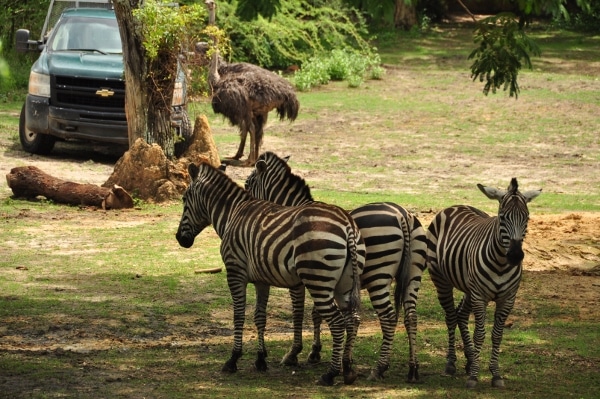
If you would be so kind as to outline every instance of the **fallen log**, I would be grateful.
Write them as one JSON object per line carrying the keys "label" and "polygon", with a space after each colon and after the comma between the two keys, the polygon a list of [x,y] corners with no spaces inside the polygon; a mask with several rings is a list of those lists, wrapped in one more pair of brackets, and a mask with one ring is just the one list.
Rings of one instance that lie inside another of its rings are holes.
{"label": "fallen log", "polygon": [[122,187],[115,185],[111,188],[103,187],[91,184],[81,184],[62,180],[47,174],[35,166],[25,166],[12,168],[10,173],[6,175],[8,185],[12,190],[15,197],[20,198],[34,198],[38,196],[43,196],[58,203],[62,203],[74,205],[92,206],[101,207],[104,209],[112,209],[133,208],[133,198]]}

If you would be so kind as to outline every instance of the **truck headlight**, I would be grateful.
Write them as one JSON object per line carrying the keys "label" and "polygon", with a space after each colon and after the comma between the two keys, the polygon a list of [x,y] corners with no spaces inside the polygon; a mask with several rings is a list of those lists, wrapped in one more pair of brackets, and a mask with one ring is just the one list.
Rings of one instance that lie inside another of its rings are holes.
{"label": "truck headlight", "polygon": [[50,97],[50,76],[45,74],[36,73],[31,71],[29,79],[29,84],[28,88],[29,94],[38,96],[43,97]]}
{"label": "truck headlight", "polygon": [[179,82],[175,82],[174,90],[173,93],[172,106],[175,106],[184,104],[184,95],[183,84],[180,80]]}

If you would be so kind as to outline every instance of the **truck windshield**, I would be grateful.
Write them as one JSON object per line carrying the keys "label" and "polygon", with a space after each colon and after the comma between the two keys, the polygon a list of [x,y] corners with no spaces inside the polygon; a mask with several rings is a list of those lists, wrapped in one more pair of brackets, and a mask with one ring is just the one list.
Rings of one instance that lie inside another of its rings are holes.
{"label": "truck windshield", "polygon": [[120,35],[116,19],[104,18],[88,18],[70,17],[61,20],[56,26],[48,44],[50,51],[94,51],[103,53],[122,54],[122,49]]}

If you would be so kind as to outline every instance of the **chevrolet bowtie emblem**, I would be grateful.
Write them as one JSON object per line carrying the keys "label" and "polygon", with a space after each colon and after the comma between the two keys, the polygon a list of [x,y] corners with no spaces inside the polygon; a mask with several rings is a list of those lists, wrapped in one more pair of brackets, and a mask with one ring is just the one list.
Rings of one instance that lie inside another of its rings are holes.
{"label": "chevrolet bowtie emblem", "polygon": [[104,88],[103,89],[96,91],[96,94],[102,97],[109,97],[114,95],[115,94],[114,91]]}

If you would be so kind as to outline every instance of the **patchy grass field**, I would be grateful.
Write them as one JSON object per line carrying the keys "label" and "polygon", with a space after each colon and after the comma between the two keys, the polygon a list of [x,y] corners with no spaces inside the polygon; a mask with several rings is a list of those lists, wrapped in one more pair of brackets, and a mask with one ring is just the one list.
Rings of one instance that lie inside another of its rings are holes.
{"label": "patchy grass field", "polygon": [[[398,326],[392,364],[385,381],[371,382],[365,379],[377,358],[381,334],[367,295],[363,295],[362,322],[354,359],[361,376],[353,386],[316,387],[315,382],[327,367],[327,363],[289,368],[277,365],[291,343],[291,307],[287,291],[273,288],[270,301],[267,340],[270,370],[262,375],[253,370],[256,334],[252,324],[253,296],[251,289],[245,333],[245,353],[234,376],[219,372],[230,352],[232,341],[232,309],[224,274],[200,274],[196,270],[222,265],[218,251],[219,239],[211,228],[202,233],[190,250],[180,248],[174,238],[182,205],[143,205],[132,211],[104,211],[13,199],[3,180],[0,187],[0,398],[178,398],[205,397],[340,398],[555,397],[594,398],[600,390],[597,374],[600,364],[599,335],[600,265],[600,38],[539,31],[545,55],[534,61],[536,70],[522,72],[520,99],[510,99],[503,93],[484,98],[479,83],[470,81],[468,69],[469,29],[454,27],[423,38],[391,37],[383,49],[387,73],[382,81],[368,81],[357,89],[348,89],[344,83],[334,83],[300,96],[301,114],[294,124],[279,123],[274,117],[267,127],[263,149],[291,156],[290,165],[311,184],[315,198],[350,208],[369,201],[389,200],[409,207],[427,225],[437,210],[461,202],[495,213],[497,205],[478,192],[476,183],[506,188],[511,177],[518,177],[522,189],[543,189],[543,194],[532,203],[522,287],[503,340],[500,366],[507,380],[505,391],[492,390],[486,364],[489,359],[491,327],[488,323],[480,385],[475,391],[465,391],[464,359],[459,355],[459,374],[455,377],[443,377],[446,335],[442,312],[427,273],[420,292],[418,345],[422,384],[406,385],[408,347],[403,326]],[[114,151],[61,142],[50,157],[29,156],[20,150],[17,131],[20,103],[0,108],[0,170],[6,174],[12,167],[32,164],[62,179],[100,184],[107,180],[118,157]],[[210,111],[207,102],[191,104],[192,113],[207,113],[221,156],[230,156],[237,150],[238,134]],[[228,168],[227,173],[241,182],[250,171],[244,168]],[[311,343],[311,323],[306,315],[304,356]],[[329,359],[330,339],[325,332],[324,359]]]}

